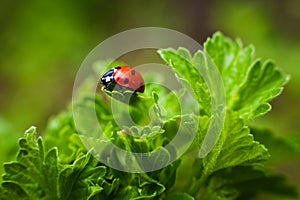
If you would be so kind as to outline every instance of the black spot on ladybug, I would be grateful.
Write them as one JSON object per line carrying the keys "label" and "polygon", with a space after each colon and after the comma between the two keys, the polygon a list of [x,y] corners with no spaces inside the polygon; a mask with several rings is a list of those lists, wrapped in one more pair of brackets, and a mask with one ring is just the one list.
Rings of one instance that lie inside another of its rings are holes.
{"label": "black spot on ladybug", "polygon": [[124,84],[128,84],[129,83],[129,79],[127,78],[124,79]]}
{"label": "black spot on ladybug", "polygon": [[134,75],[135,75],[135,70],[131,70],[131,74]]}

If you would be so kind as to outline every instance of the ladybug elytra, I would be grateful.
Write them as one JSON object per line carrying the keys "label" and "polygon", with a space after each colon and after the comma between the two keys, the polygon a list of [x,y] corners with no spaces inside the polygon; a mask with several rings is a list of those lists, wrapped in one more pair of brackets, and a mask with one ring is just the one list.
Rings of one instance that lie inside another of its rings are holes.
{"label": "ladybug elytra", "polygon": [[127,89],[135,92],[135,91],[143,93],[145,88],[145,85],[144,80],[140,73],[133,68],[132,68],[128,66],[118,66],[120,67],[113,68],[104,74],[101,79],[102,84],[105,86],[104,89],[111,91],[115,90],[120,91],[126,90]]}

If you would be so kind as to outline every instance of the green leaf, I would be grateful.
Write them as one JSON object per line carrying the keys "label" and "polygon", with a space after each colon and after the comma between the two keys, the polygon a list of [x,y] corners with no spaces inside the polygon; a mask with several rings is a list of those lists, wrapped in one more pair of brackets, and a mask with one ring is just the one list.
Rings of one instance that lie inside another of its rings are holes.
{"label": "green leaf", "polygon": [[2,186],[4,189],[1,188],[0,193],[1,191],[0,196],[2,200],[17,199],[31,200],[32,198],[27,195],[27,194],[18,183],[7,181],[6,181],[2,183]]}
{"label": "green leaf", "polygon": [[156,179],[157,177],[152,173],[148,174],[144,173],[137,174],[129,173],[113,170],[113,173],[115,177],[119,177],[120,179],[120,187],[115,197],[110,196],[112,197],[109,198],[118,199],[152,199],[156,197],[159,197],[166,189],[164,185],[160,183],[161,182]]}
{"label": "green leaf", "polygon": [[261,162],[266,160],[269,158],[269,154],[266,148],[261,144],[255,141],[254,140],[253,136],[250,132],[249,128],[245,126],[242,119],[240,119],[236,113],[228,112],[226,116],[225,126],[216,144],[212,150],[207,156],[203,158],[203,167],[204,165],[203,173],[205,176],[209,175],[218,170],[222,169],[236,166],[241,165],[247,165]]}
{"label": "green leaf", "polygon": [[[227,112],[226,117],[225,124],[223,130],[218,139],[215,145],[209,153],[203,158],[194,160],[196,165],[192,168],[196,168],[195,172],[193,172],[194,176],[197,177],[197,180],[191,179],[191,184],[190,188],[191,194],[196,195],[200,189],[200,188],[204,186],[205,182],[210,179],[209,177],[216,172],[223,169],[229,169],[233,167],[240,166],[249,166],[260,163],[269,159],[270,156],[267,149],[261,144],[255,141],[248,127],[244,125],[243,121],[236,113],[232,112]],[[203,126],[202,129],[200,127],[200,133],[206,133],[208,126],[209,119],[207,117],[205,121],[199,124]],[[235,191],[225,191],[228,192],[233,192],[232,200],[235,198]],[[204,145],[211,145],[209,144],[201,144]],[[217,197],[211,197],[212,199]]]}
{"label": "green leaf", "polygon": [[179,165],[180,167],[181,160],[176,160],[178,161],[175,161],[169,165],[159,170],[152,172],[148,172],[149,176],[151,176],[153,179],[158,180],[159,183],[163,184],[166,189],[168,190],[172,188],[174,184],[177,177],[177,172]]}
{"label": "green leaf", "polygon": [[60,172],[59,177],[59,193],[61,199],[78,199],[91,198],[101,192],[104,188],[100,185],[106,174],[106,167],[102,166],[97,166],[98,161],[93,158],[90,153],[89,153],[77,159],[72,165],[68,165],[64,167],[64,169]]}
{"label": "green leaf", "polygon": [[58,156],[60,161],[62,164],[69,163],[73,162],[76,158],[80,152],[86,152],[85,148],[82,143],[79,137],[75,126],[72,112],[63,112],[57,116],[53,117],[49,122],[47,127],[45,131],[45,136],[44,141],[46,150],[49,150],[55,146],[56,146],[59,152]]}
{"label": "green leaf", "polygon": [[242,44],[240,40],[233,41],[225,37],[219,32],[214,34],[212,38],[207,40],[204,45],[204,49],[210,56],[218,68],[222,75],[225,88],[226,91],[227,103],[230,109],[237,111],[243,119],[250,120],[255,118],[268,112],[272,108],[268,102],[280,94],[283,88],[282,87],[288,80],[288,76],[282,73],[275,65],[272,61],[267,61],[263,63],[259,60],[254,60],[254,48],[250,46],[243,48]]}
{"label": "green leaf", "polygon": [[177,52],[173,49],[167,49],[159,50],[158,52],[165,61],[168,64],[173,68],[177,75],[178,79],[183,85],[197,100],[201,106],[201,107],[206,114],[210,114],[210,108],[211,110],[210,101],[210,97],[208,89],[201,75],[194,65],[192,60],[192,56],[190,54],[187,50],[183,48],[179,48]]}
{"label": "green leaf", "polygon": [[279,196],[284,196],[293,198],[297,198],[297,193],[296,188],[292,186],[288,183],[283,175],[271,173],[267,170],[260,166],[240,166],[238,167],[230,168],[221,170],[216,173],[209,179],[206,190],[200,195],[204,199],[241,199],[248,200],[253,199],[257,195],[265,193],[270,193],[275,194]]}
{"label": "green leaf", "polygon": [[[214,69],[212,66],[214,61],[221,74],[226,94],[226,101],[228,108],[238,112],[241,117],[246,120],[250,120],[255,118],[268,112],[272,108],[268,102],[278,96],[282,91],[282,87],[288,80],[288,76],[284,74],[277,68],[273,62],[267,60],[264,64],[259,60],[253,60],[254,48],[251,46],[243,48],[239,39],[234,42],[229,39],[224,37],[221,33],[216,33],[212,38],[207,40],[204,45],[205,52],[208,53],[209,57],[204,53],[199,51],[192,57],[186,49],[180,48],[177,51],[172,49],[165,49],[159,51],[160,56],[175,70],[176,74],[185,87],[198,101],[205,114],[211,115],[211,98],[221,94],[222,87],[211,87],[221,81],[218,76],[214,76],[210,71]],[[218,105],[223,102],[216,102]]]}
{"label": "green leaf", "polygon": [[240,116],[246,120],[254,119],[258,116],[262,115],[269,111],[272,107],[266,102],[268,102],[280,94],[283,90],[282,86],[288,81],[288,77],[282,74],[275,66],[273,62],[267,61],[263,64],[259,61],[254,62],[252,66],[244,83],[240,87],[234,95],[231,104],[232,109],[237,111],[240,115]]}
{"label": "green leaf", "polygon": [[212,38],[208,38],[204,44],[204,48],[205,52],[207,52],[218,68],[223,78],[223,82],[226,90],[227,102],[231,102],[230,101],[233,95],[243,82],[246,76],[250,66],[253,61],[254,53],[254,47],[250,46],[243,48],[240,40],[233,41],[228,38],[224,37],[220,32],[216,32]]}
{"label": "green leaf", "polygon": [[58,173],[58,169],[57,152],[57,148],[53,147],[55,148],[53,148],[47,152],[44,162],[43,171],[43,175],[45,176],[48,188],[53,194],[57,194],[57,189]]}
{"label": "green leaf", "polygon": [[[233,41],[224,37],[221,33],[216,33],[212,39],[208,39],[204,46],[204,52],[198,50],[193,57],[186,49],[180,48],[178,50],[168,49],[160,50],[159,53],[164,60],[173,68],[179,80],[190,93],[194,95],[201,107],[201,112],[208,116],[203,116],[204,122],[200,120],[199,131],[193,144],[193,148],[197,146],[204,150],[210,150],[209,154],[201,160],[198,170],[201,170],[201,175],[195,172],[191,173],[197,175],[199,180],[190,179],[192,195],[196,191],[201,188],[211,175],[218,171],[238,166],[250,166],[269,159],[269,154],[266,148],[261,144],[255,141],[251,133],[249,128],[245,126],[245,122],[264,114],[272,108],[268,102],[281,93],[282,87],[288,80],[288,76],[284,75],[271,61],[266,61],[263,65],[260,60],[254,60],[254,48],[251,46],[244,48],[239,40]],[[222,93],[220,86],[214,87],[218,82],[223,82],[226,93],[226,98],[227,112],[225,125],[220,136],[216,138],[217,142],[214,147],[214,142],[210,140],[206,140],[206,133],[212,125],[212,117],[216,117],[214,108],[220,106],[225,106],[225,100],[214,98],[218,95]],[[225,188],[222,198],[227,199],[233,199],[237,198],[239,194],[239,190],[235,188]],[[206,76],[207,72],[212,72],[213,61],[215,63],[223,79],[218,81],[219,76]],[[217,196],[211,196],[206,199],[217,199]],[[204,196],[199,196],[199,198],[207,198]],[[211,145],[214,148],[210,151]],[[211,57],[209,58],[206,53]]]}
{"label": "green leaf", "polygon": [[4,190],[9,191],[13,188],[17,191],[13,193],[8,193],[8,196],[12,195],[11,197],[19,195],[18,199],[26,198],[33,199],[58,199],[56,188],[57,190],[57,179],[58,175],[57,166],[57,151],[55,147],[51,151],[47,152],[45,159],[44,156],[44,149],[42,139],[40,138],[36,141],[35,137],[36,135],[36,131],[35,127],[32,127],[25,132],[25,137],[20,139],[19,143],[20,149],[17,157],[17,161],[4,164],[5,169],[5,173],[3,176],[3,182],[2,186]]}

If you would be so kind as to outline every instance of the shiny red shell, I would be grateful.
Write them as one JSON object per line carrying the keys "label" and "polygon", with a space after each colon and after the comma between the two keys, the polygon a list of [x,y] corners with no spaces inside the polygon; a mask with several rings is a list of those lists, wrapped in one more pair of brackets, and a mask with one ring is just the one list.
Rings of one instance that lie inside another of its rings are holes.
{"label": "shiny red shell", "polygon": [[119,66],[121,67],[114,68],[116,69],[114,73],[114,78],[117,84],[128,88],[134,91],[137,91],[142,93],[144,92],[145,86],[144,80],[140,73],[133,68],[132,68],[128,66]]}

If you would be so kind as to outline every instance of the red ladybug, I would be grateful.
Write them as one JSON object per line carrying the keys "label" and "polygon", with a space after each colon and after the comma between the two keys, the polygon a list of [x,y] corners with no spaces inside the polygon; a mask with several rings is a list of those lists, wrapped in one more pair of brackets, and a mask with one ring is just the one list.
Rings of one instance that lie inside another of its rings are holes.
{"label": "red ladybug", "polygon": [[121,92],[125,90],[130,90],[139,92],[143,93],[145,88],[145,85],[144,80],[140,73],[134,69],[128,66],[118,66],[120,67],[113,68],[104,74],[101,79],[102,84],[106,87],[103,88],[110,91],[116,90],[114,91],[119,91]]}

